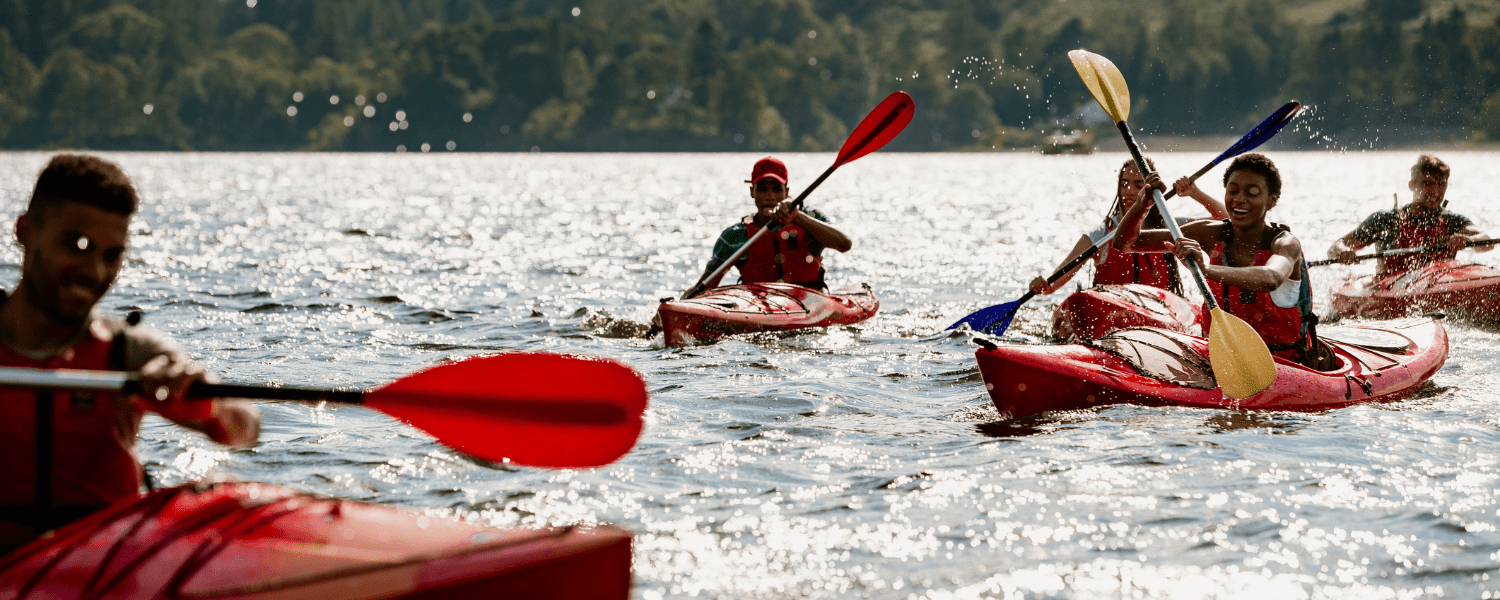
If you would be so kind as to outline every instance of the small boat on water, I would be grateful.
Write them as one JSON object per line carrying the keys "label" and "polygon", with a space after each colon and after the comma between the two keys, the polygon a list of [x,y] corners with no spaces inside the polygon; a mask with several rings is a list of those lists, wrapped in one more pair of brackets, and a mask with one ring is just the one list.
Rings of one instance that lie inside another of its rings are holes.
{"label": "small boat on water", "polygon": [[983,347],[976,352],[981,375],[993,402],[1002,414],[1017,417],[1050,411],[1083,409],[1120,403],[1154,406],[1175,406],[1247,410],[1324,410],[1363,402],[1395,399],[1411,393],[1441,367],[1449,353],[1446,329],[1434,319],[1422,318],[1401,321],[1318,328],[1319,336],[1332,347],[1339,361],[1339,368],[1324,373],[1276,357],[1277,379],[1268,390],[1237,401],[1226,397],[1218,387],[1208,360],[1208,339],[1158,328],[1134,328],[1117,331],[1086,343],[1039,345],[998,345],[984,338],[975,338]]}
{"label": "small boat on water", "polygon": [[1092,131],[1076,129],[1060,129],[1049,133],[1041,147],[1042,153],[1047,155],[1070,154],[1092,154],[1094,150]]}
{"label": "small boat on water", "polygon": [[1207,317],[1201,306],[1167,290],[1143,284],[1125,284],[1121,285],[1101,285],[1071,293],[1054,309],[1052,320],[1052,336],[1065,340],[1094,340],[1114,331],[1131,327],[1152,327],[1201,336],[1207,325]]}
{"label": "small boat on water", "polygon": [[1375,318],[1393,318],[1434,311],[1486,321],[1500,321],[1500,270],[1486,265],[1449,260],[1434,263],[1379,279],[1372,275],[1347,281],[1333,290],[1331,305],[1336,315]]}
{"label": "small boat on water", "polygon": [[658,309],[667,347],[708,343],[728,335],[853,324],[868,319],[878,311],[879,301],[867,287],[823,292],[797,285],[781,283],[757,283],[718,287],[689,299],[664,301]]}
{"label": "small boat on water", "polygon": [[234,599],[238,600],[535,598],[628,599],[631,583],[631,535],[614,527],[507,530],[358,502],[320,497],[264,484],[233,482],[172,487],[108,507],[0,558],[0,599]]}

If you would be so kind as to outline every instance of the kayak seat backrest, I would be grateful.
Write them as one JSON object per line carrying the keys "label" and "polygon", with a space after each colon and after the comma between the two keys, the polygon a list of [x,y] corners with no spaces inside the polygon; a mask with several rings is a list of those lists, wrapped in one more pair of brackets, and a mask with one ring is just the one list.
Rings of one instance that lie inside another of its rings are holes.
{"label": "kayak seat backrest", "polygon": [[1085,344],[1117,356],[1128,363],[1143,376],[1187,387],[1210,390],[1218,387],[1207,358],[1184,338],[1162,330],[1151,328],[1129,328],[1116,331]]}

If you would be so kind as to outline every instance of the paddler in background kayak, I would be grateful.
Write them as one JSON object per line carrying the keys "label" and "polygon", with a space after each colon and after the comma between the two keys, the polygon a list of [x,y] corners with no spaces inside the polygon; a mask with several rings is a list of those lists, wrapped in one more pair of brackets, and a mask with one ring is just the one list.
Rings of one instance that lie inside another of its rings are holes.
{"label": "paddler in background kayak", "polygon": [[[743,255],[734,266],[739,270],[741,283],[785,282],[819,290],[827,289],[821,255],[826,247],[845,253],[852,248],[852,241],[843,233],[829,224],[825,216],[813,209],[792,210],[789,199],[788,174],[784,162],[772,157],[765,157],[756,162],[747,181],[757,212],[723,231],[715,245],[704,275],[711,274],[762,228],[770,226],[771,230]],[[722,276],[704,282],[704,289],[711,289],[719,285]]]}
{"label": "paddler in background kayak", "polygon": [[[1111,250],[1111,244],[1102,247],[1095,257],[1094,285],[1144,284],[1182,294],[1181,282],[1176,267],[1176,260],[1171,254],[1136,254]],[[1109,214],[1099,227],[1081,237],[1069,255],[1059,264],[1058,269],[1086,251],[1118,226],[1121,215],[1135,205],[1147,187],[1146,179],[1142,177],[1133,160],[1128,159],[1118,172],[1117,193]],[[1189,196],[1201,204],[1215,220],[1229,217],[1222,203],[1203,192],[1188,177],[1181,177],[1174,186],[1178,196]],[[1053,284],[1048,284],[1045,277],[1039,276],[1030,283],[1029,290],[1040,295],[1051,294],[1062,288],[1079,269],[1075,268],[1062,276]],[[1161,228],[1165,226],[1159,212],[1152,206],[1144,226],[1150,228]],[[1185,224],[1196,219],[1177,217],[1178,224]],[[1148,163],[1154,169],[1154,162],[1147,158]]]}
{"label": "paddler in background kayak", "polygon": [[[1280,200],[1282,181],[1275,164],[1264,155],[1249,152],[1234,159],[1224,172],[1226,219],[1220,221],[1200,220],[1180,227],[1183,237],[1174,244],[1170,231],[1163,229],[1143,229],[1147,207],[1154,204],[1145,188],[1125,215],[1118,235],[1120,247],[1135,253],[1172,253],[1180,260],[1197,261],[1222,309],[1246,321],[1258,332],[1273,354],[1318,370],[1331,370],[1337,366],[1331,350],[1317,339],[1315,327],[1318,318],[1312,311],[1312,295],[1300,241],[1286,226],[1267,222],[1266,215]],[[1165,191],[1165,186],[1153,172],[1146,185]]]}
{"label": "paddler in background kayak", "polygon": [[243,400],[184,401],[189,385],[214,378],[160,332],[94,311],[119,272],[127,247],[130,223],[139,201],[132,183],[117,165],[93,156],[63,154],[53,158],[39,176],[25,213],[16,218],[15,233],[23,251],[20,281],[9,295],[0,291],[0,366],[54,369],[106,369],[138,372],[146,399],[110,393],[0,389],[0,482],[0,552],[17,546],[46,531],[78,519],[113,502],[136,497],[147,482],[134,449],[144,410],[151,410],[183,426],[204,433],[221,444],[247,448],[258,439],[260,419],[255,408]]}
{"label": "paddler in background kayak", "polygon": [[[1378,259],[1377,278],[1382,278],[1440,260],[1451,260],[1468,242],[1489,239],[1476,228],[1470,219],[1446,210],[1446,194],[1450,173],[1449,165],[1431,154],[1421,154],[1412,168],[1408,186],[1412,193],[1412,200],[1406,207],[1374,213],[1352,231],[1335,242],[1328,251],[1329,257],[1344,263],[1355,263],[1357,250],[1375,243],[1378,251],[1429,246],[1447,246],[1447,252],[1406,254]],[[1475,251],[1484,252],[1492,250],[1494,246],[1476,246]]]}

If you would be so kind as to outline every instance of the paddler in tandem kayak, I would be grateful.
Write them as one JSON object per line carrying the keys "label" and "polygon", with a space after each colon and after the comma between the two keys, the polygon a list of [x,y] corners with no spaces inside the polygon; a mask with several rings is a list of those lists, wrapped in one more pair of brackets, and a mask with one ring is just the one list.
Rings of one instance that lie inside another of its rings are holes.
{"label": "paddler in tandem kayak", "polygon": [[23,252],[20,279],[12,293],[0,293],[0,367],[133,371],[139,374],[144,397],[125,397],[112,393],[0,389],[4,416],[0,423],[0,521],[0,552],[14,548],[46,531],[85,516],[113,502],[136,497],[147,481],[134,449],[145,409],[229,446],[248,447],[257,441],[261,421],[255,408],[243,400],[184,401],[187,389],[195,382],[215,379],[162,333],[94,310],[119,273],[127,247],[131,218],[140,203],[134,186],[117,165],[93,156],[63,154],[53,158],[39,176],[25,213],[16,218],[15,233]]}
{"label": "paddler in tandem kayak", "polygon": [[[794,210],[789,199],[790,192],[788,172],[784,162],[773,157],[764,157],[753,165],[749,191],[757,211],[721,232],[703,275],[710,275],[762,228],[770,227],[771,231],[745,252],[734,265],[739,271],[741,283],[784,282],[819,290],[827,289],[821,255],[826,247],[846,253],[853,247],[850,238],[828,223],[827,217],[813,209]],[[721,276],[703,282],[703,290],[718,287]]]}
{"label": "paddler in tandem kayak", "polygon": [[[1101,248],[1095,257],[1094,285],[1144,284],[1182,294],[1181,284],[1174,257],[1169,254],[1135,254],[1111,250],[1112,243]],[[1081,237],[1070,253],[1059,265],[1059,269],[1073,259],[1081,255],[1116,228],[1122,215],[1136,205],[1147,185],[1133,161],[1127,159],[1118,172],[1116,195],[1111,210],[1099,227]],[[1188,177],[1182,177],[1174,186],[1178,195],[1191,197],[1206,209],[1212,219],[1225,219],[1229,216],[1222,203],[1202,191]],[[1064,287],[1082,265],[1062,276],[1054,284],[1049,284],[1045,277],[1039,276],[1030,283],[1029,289],[1039,295],[1051,294]],[[1144,225],[1149,228],[1164,228],[1160,213],[1153,205]],[[1178,224],[1185,224],[1196,219],[1177,217]],[[1154,169],[1154,162],[1147,158],[1148,163]]]}
{"label": "paddler in tandem kayak", "polygon": [[[1391,210],[1376,212],[1363,221],[1356,229],[1337,240],[1328,250],[1329,258],[1346,263],[1355,263],[1358,249],[1374,244],[1379,251],[1432,246],[1446,246],[1448,251],[1406,254],[1378,259],[1376,279],[1380,279],[1434,262],[1453,259],[1467,243],[1490,238],[1480,232],[1467,217],[1446,210],[1446,194],[1451,168],[1442,160],[1431,154],[1421,154],[1412,168],[1408,186],[1412,193],[1412,200],[1407,206]],[[1482,252],[1492,250],[1494,246],[1475,246],[1475,250]]]}
{"label": "paddler in tandem kayak", "polygon": [[[1118,234],[1123,250],[1139,253],[1172,253],[1180,260],[1196,260],[1222,309],[1251,324],[1274,354],[1317,370],[1332,370],[1337,363],[1330,349],[1316,338],[1316,316],[1312,311],[1312,295],[1299,239],[1286,226],[1267,222],[1267,212],[1276,206],[1281,194],[1282,180],[1273,162],[1264,155],[1249,152],[1234,159],[1224,172],[1226,219],[1219,221],[1199,220],[1180,227],[1183,237],[1174,244],[1170,231],[1163,229],[1142,229],[1150,202],[1144,191],[1124,217]],[[1166,190],[1154,173],[1146,182],[1150,186]]]}

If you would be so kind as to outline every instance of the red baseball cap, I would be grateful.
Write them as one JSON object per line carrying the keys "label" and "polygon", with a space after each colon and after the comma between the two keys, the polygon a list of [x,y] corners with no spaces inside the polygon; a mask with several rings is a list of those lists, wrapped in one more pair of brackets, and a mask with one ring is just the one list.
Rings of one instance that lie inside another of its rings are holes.
{"label": "red baseball cap", "polygon": [[784,184],[788,183],[788,176],[785,164],[781,161],[773,157],[768,156],[757,161],[754,166],[752,172],[752,178],[745,183],[755,183],[766,177],[774,178]]}

